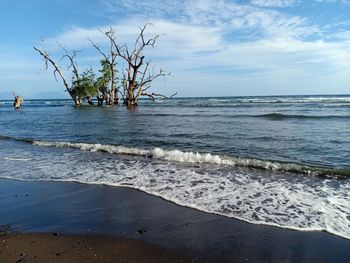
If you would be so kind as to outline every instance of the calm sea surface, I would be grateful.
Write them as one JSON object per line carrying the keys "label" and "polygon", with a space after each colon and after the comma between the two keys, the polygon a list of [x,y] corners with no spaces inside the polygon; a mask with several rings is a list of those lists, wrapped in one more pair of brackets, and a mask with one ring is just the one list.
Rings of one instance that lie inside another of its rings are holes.
{"label": "calm sea surface", "polygon": [[74,107],[70,100],[27,100],[20,111],[13,110],[11,101],[0,101],[0,177],[28,180],[52,180],[115,185],[135,188],[185,206],[258,224],[265,224],[300,230],[322,230],[350,239],[350,96],[292,96],[288,97],[181,98],[156,102],[144,101],[138,109],[130,110],[121,106],[115,108],[101,107]]}

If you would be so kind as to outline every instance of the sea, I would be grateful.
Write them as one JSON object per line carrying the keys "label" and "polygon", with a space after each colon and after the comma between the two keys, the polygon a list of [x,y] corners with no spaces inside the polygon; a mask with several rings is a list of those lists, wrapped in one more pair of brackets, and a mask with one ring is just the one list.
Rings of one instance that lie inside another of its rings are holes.
{"label": "sea", "polygon": [[99,184],[136,189],[180,205],[256,224],[261,224],[302,231],[324,231],[350,240],[350,95],[331,95],[327,96],[216,97],[208,98],[177,98],[156,101],[142,100],[139,107],[130,110],[124,106],[110,107],[75,107],[71,100],[25,100],[23,107],[17,111],[12,108],[13,101],[0,101],[0,177],[20,180],[77,182],[85,184]]}

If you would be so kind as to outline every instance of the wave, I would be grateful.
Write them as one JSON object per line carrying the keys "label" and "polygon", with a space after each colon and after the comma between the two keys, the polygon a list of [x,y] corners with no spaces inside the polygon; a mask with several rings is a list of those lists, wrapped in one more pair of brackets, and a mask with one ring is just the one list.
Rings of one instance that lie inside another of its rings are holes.
{"label": "wave", "polygon": [[21,142],[29,143],[33,143],[33,139],[21,138],[16,138],[9,136],[4,135],[0,135],[0,140],[18,141]]}
{"label": "wave", "polygon": [[10,157],[4,157],[5,160],[14,161],[29,161],[32,159],[28,158],[24,158]]}
{"label": "wave", "polygon": [[[287,106],[295,104],[307,104],[323,106],[326,105],[331,105],[336,106],[340,104],[343,106],[350,106],[350,96],[283,96],[261,97],[224,97],[190,98],[176,98],[169,100],[165,100],[161,102],[167,106],[197,107],[251,107],[251,106],[255,107],[260,105],[265,107],[267,105],[276,105],[280,106],[285,105]],[[153,103],[146,103],[142,106],[151,106]]]}
{"label": "wave", "polygon": [[158,147],[151,149],[147,149],[114,145],[73,142],[53,141],[43,141],[24,138],[12,138],[14,137],[0,135],[0,139],[5,140],[11,140],[23,142],[43,147],[70,148],[93,152],[106,152],[111,154],[130,155],[176,162],[187,163],[212,164],[242,167],[256,169],[288,172],[298,174],[313,176],[319,176],[341,178],[345,178],[350,177],[350,168],[335,168],[321,167],[297,163],[258,159],[235,156],[214,154],[210,153],[197,152],[163,149]]}
{"label": "wave", "polygon": [[269,114],[253,115],[244,115],[247,116],[261,118],[265,118],[275,120],[294,119],[334,119],[332,118],[341,119],[349,119],[350,117],[350,115],[297,115],[291,114],[271,113],[267,113]]}
{"label": "wave", "polygon": [[233,118],[231,119],[240,118],[264,118],[274,120],[297,119],[350,119],[350,115],[305,115],[291,114],[273,113],[269,113],[256,115],[242,114],[225,114],[227,113],[219,114],[200,114],[168,113],[141,113],[137,116],[152,117],[173,117],[204,118]]}
{"label": "wave", "polygon": [[241,98],[240,100],[241,102],[250,103],[304,103],[350,103],[350,96],[304,96],[306,97],[300,96],[282,96],[278,97],[261,97]]}
{"label": "wave", "polygon": [[95,152],[99,151],[114,154],[119,154],[139,156],[176,162],[188,163],[211,164],[244,167],[254,169],[258,169],[276,171],[281,171],[306,175],[332,177],[350,177],[350,169],[336,169],[311,166],[295,163],[291,163],[268,160],[257,159],[223,155],[218,155],[209,153],[189,152],[178,150],[168,150],[160,148],[149,149],[145,149],[121,146],[100,144],[99,144],[64,142],[44,141],[33,141],[31,144],[44,147],[65,147]]}

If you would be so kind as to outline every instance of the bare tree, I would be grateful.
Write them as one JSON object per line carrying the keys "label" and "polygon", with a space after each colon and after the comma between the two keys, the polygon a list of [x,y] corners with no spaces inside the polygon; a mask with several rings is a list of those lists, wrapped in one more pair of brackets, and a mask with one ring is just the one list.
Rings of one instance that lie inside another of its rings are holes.
{"label": "bare tree", "polygon": [[64,52],[64,54],[59,61],[61,61],[66,58],[67,58],[69,62],[68,69],[72,69],[73,73],[73,77],[71,85],[68,84],[67,80],[62,71],[62,70],[58,64],[52,59],[47,51],[39,48],[38,47],[34,47],[35,50],[44,58],[45,64],[45,69],[48,69],[50,63],[54,69],[53,74],[56,80],[57,81],[58,81],[57,77],[57,73],[59,75],[67,91],[77,106],[81,105],[83,103],[83,99],[77,95],[73,84],[75,78],[76,83],[79,84],[80,77],[79,76],[78,67],[75,59],[78,52],[74,51],[70,54],[67,50],[67,49],[60,45],[59,46]]}
{"label": "bare tree", "polygon": [[[73,100],[76,106],[81,105],[82,102],[78,99],[73,89],[68,83],[62,71],[62,70],[56,62],[52,59],[47,51],[39,48],[38,47],[34,47],[35,50],[44,58],[45,64],[45,69],[48,69],[49,63],[51,64],[54,69],[53,73],[56,80],[58,82],[57,75],[58,74],[62,81],[67,91]],[[72,55],[68,54],[67,50],[64,49],[66,53],[65,54],[61,59],[61,60],[66,57],[69,59],[70,63],[69,67],[73,67],[73,72],[76,76],[78,80],[79,78],[78,72],[75,60],[76,54],[74,51]]]}
{"label": "bare tree", "polygon": [[48,69],[50,63],[54,69],[53,74],[57,82],[57,73],[61,79],[66,89],[76,105],[78,106],[82,105],[84,100],[88,100],[87,101],[89,105],[93,105],[93,96],[98,95],[98,89],[96,84],[95,75],[92,68],[83,71],[81,75],[78,70],[78,66],[76,61],[76,57],[78,52],[74,50],[70,52],[64,47],[58,43],[58,46],[62,49],[64,53],[59,61],[60,62],[63,60],[68,60],[67,71],[72,70],[72,75],[71,82],[72,83],[68,84],[67,80],[63,73],[63,72],[58,63],[53,60],[49,55],[48,51],[35,47],[33,48],[44,58],[45,64],[45,69]]}
{"label": "bare tree", "polygon": [[91,40],[90,41],[92,45],[103,57],[105,62],[109,65],[111,74],[111,81],[110,94],[108,94],[109,100],[108,98],[108,103],[109,105],[114,104],[118,104],[119,100],[117,83],[117,58],[118,56],[116,39],[114,27],[110,27],[108,31],[106,31],[98,30],[100,31],[108,38],[109,42],[109,54],[107,55],[100,47],[100,46],[95,43]]}
{"label": "bare tree", "polygon": [[154,47],[157,39],[159,38],[159,34],[146,40],[144,34],[147,27],[152,24],[148,23],[140,28],[140,32],[135,42],[133,49],[130,51],[127,45],[120,46],[113,42],[117,55],[123,59],[127,62],[127,66],[123,81],[124,83],[125,96],[124,103],[128,106],[138,106],[139,97],[143,96],[147,96],[153,100],[157,97],[167,98],[164,95],[155,93],[149,93],[148,90],[151,86],[152,82],[159,77],[169,75],[165,70],[161,69],[155,73],[154,70],[151,73],[150,66],[150,61],[145,61],[144,50],[148,47]]}

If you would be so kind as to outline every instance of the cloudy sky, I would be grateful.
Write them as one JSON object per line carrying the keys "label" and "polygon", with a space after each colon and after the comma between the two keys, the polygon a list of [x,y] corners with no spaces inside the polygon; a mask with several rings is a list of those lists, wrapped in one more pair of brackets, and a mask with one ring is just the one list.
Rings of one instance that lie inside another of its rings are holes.
{"label": "cloudy sky", "polygon": [[[52,56],[59,59],[56,41],[70,49],[80,50],[78,60],[81,69],[91,66],[96,68],[100,57],[89,45],[88,39],[92,39],[103,47],[106,42],[103,36],[97,29],[106,29],[111,25],[116,28],[118,38],[121,43],[130,43],[136,36],[140,26],[147,22],[153,23],[146,32],[150,35],[161,34],[155,48],[147,50],[146,54],[155,66],[167,69],[172,75],[155,83],[153,90],[169,94],[176,90],[180,96],[223,96],[313,94],[350,94],[350,0],[344,0],[153,0],[145,1],[123,0],[0,0],[0,93],[14,90],[24,96],[33,96],[45,92],[58,92],[64,96],[63,86],[55,81],[51,73],[43,71],[43,62],[33,49],[33,45],[40,45],[51,51]],[[121,60],[119,66],[123,66]]]}

